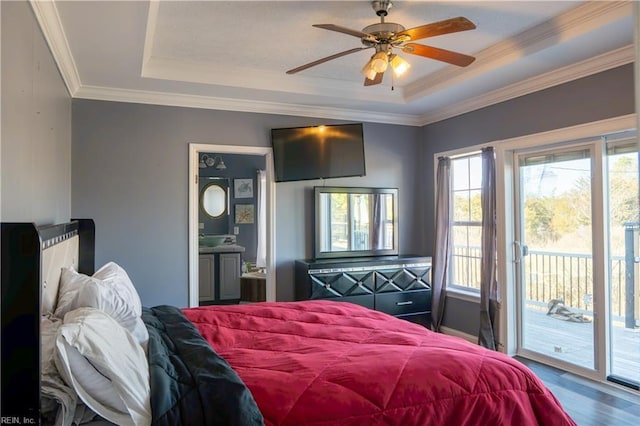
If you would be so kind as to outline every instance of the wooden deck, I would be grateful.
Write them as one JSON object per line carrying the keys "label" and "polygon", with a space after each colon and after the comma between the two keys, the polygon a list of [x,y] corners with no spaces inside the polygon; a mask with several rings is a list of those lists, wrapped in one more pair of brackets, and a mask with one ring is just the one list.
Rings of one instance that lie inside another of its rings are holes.
{"label": "wooden deck", "polygon": [[[578,323],[560,320],[547,315],[545,310],[527,309],[525,315],[526,339],[523,346],[527,349],[590,369],[594,367],[593,353],[594,355],[593,323]],[[629,379],[640,382],[640,329],[627,329],[622,323],[614,322],[612,329],[611,339],[613,351],[612,356],[613,361],[610,373]]]}

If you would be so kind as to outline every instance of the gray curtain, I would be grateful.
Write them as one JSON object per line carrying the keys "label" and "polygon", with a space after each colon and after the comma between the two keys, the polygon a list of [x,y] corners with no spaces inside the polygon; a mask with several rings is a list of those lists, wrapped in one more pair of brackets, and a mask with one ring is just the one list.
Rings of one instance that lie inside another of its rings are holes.
{"label": "gray curtain", "polygon": [[496,272],[496,218],[495,161],[493,148],[485,148],[482,152],[482,183],[481,192],[482,214],[482,243],[481,276],[480,291],[481,295],[480,326],[478,344],[495,351],[498,346],[497,326],[499,306],[499,299]]}
{"label": "gray curtain", "polygon": [[433,330],[439,333],[444,314],[446,285],[451,254],[451,238],[450,234],[451,224],[451,208],[452,204],[451,181],[451,163],[450,159],[441,157],[438,161],[438,165],[436,181],[436,237],[433,252],[432,289],[432,314]]}

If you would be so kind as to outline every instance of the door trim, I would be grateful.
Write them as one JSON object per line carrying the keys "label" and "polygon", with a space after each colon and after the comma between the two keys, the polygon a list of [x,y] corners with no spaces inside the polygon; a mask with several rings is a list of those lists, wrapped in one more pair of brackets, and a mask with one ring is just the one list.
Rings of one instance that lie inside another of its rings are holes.
{"label": "door trim", "polygon": [[198,173],[198,156],[200,152],[214,152],[224,154],[259,155],[265,155],[265,168],[267,183],[266,206],[267,204],[266,223],[266,301],[276,301],[275,261],[276,257],[275,246],[275,219],[276,215],[275,190],[275,183],[273,169],[273,156],[271,147],[241,146],[196,143],[189,143],[189,171],[188,175],[189,199],[189,223],[188,227],[189,249],[189,271],[188,294],[189,307],[195,307],[199,306],[198,267],[198,187],[197,179]]}

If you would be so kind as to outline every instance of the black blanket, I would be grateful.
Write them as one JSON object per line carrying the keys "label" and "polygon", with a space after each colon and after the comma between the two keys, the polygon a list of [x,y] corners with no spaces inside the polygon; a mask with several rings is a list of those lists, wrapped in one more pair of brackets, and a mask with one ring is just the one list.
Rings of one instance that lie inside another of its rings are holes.
{"label": "black blanket", "polygon": [[149,332],[148,356],[150,372],[151,404],[153,425],[264,425],[263,418],[249,390],[235,372],[224,359],[220,357],[202,337],[196,328],[184,315],[180,309],[170,306],[159,306],[152,308],[143,308],[142,318]]}

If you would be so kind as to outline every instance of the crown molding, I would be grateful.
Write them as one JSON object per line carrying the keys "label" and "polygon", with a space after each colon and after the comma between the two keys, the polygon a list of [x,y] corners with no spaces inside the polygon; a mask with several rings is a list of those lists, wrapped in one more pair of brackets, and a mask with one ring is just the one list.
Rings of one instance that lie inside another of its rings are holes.
{"label": "crown molding", "polygon": [[422,115],[420,121],[421,126],[440,121],[518,97],[532,93],[575,80],[627,64],[633,63],[635,58],[633,44],[619,49],[543,74],[509,85],[439,110],[435,112]]}
{"label": "crown molding", "polygon": [[416,115],[384,113],[373,111],[346,109],[297,104],[290,104],[241,99],[224,98],[173,93],[165,93],[149,91],[91,86],[80,86],[73,98],[170,106],[256,113],[262,113],[343,120],[370,122],[414,126],[420,126],[420,117]]}
{"label": "crown molding", "polygon": [[71,97],[73,97],[78,90],[82,86],[81,80],[66,37],[55,2],[53,1],[46,1],[28,0],[45,39],[49,47]]}
{"label": "crown molding", "polygon": [[627,46],[608,53],[504,87],[439,110],[419,116],[347,109],[236,99],[212,97],[193,95],[90,86],[81,86],[73,93],[75,98],[184,107],[297,116],[360,121],[415,126],[423,126],[541,90],[634,62],[634,46]]}

